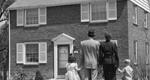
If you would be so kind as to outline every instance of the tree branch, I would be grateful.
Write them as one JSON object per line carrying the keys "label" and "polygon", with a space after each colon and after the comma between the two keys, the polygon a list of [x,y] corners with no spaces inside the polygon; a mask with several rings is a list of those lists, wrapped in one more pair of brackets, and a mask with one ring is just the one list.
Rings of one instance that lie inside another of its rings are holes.
{"label": "tree branch", "polygon": [[1,19],[0,22],[8,20],[6,17],[5,19]]}

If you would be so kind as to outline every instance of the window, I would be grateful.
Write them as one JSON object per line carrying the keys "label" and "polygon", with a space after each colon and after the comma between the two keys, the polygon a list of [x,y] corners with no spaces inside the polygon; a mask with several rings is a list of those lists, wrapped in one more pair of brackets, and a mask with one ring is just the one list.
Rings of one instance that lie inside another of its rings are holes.
{"label": "window", "polygon": [[36,8],[34,9],[27,9],[25,10],[26,16],[25,14],[26,18],[25,16],[26,20],[25,18],[26,22],[25,24],[27,25],[31,25],[38,24],[38,9]]}
{"label": "window", "polygon": [[144,27],[147,28],[148,28],[148,13],[146,11],[144,14],[145,18],[144,19]]}
{"label": "window", "polygon": [[115,0],[98,0],[100,1],[96,1],[89,3],[82,3],[81,6],[81,22],[92,22],[90,23],[99,22],[107,22],[109,20],[116,20],[117,18],[117,1]]}
{"label": "window", "polygon": [[39,48],[38,50],[38,44],[26,44],[26,62],[38,62],[38,57],[39,51],[38,53]]}
{"label": "window", "polygon": [[146,41],[145,46],[146,58],[146,64],[149,64],[149,43],[147,42]]}
{"label": "window", "polygon": [[106,5],[106,1],[102,0],[103,1],[94,2],[96,3],[91,3],[90,7],[90,11],[91,13],[90,18],[91,20],[89,21],[94,22],[103,22],[107,21],[107,12]]}
{"label": "window", "polygon": [[17,63],[26,64],[31,64],[46,63],[47,61],[47,43],[45,42],[38,42],[40,43],[36,42],[26,42],[24,43],[17,43],[17,56],[16,54],[17,58]]}
{"label": "window", "polygon": [[133,17],[133,23],[137,25],[138,23],[138,9],[137,5],[134,5],[133,8],[134,9],[133,14],[134,12]]}
{"label": "window", "polygon": [[46,8],[33,8],[31,9],[21,9],[17,10],[17,26],[27,26],[28,27],[33,26],[42,25],[47,23],[46,18]]}
{"label": "window", "polygon": [[133,44],[134,42],[133,47],[134,45],[134,61],[137,65],[137,59],[138,55],[137,57],[138,53],[138,44],[137,40],[134,40]]}

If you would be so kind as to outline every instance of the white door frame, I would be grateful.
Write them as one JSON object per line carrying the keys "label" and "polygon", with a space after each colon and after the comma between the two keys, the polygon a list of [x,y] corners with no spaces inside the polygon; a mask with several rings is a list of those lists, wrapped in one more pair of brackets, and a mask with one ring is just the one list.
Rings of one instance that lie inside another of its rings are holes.
{"label": "white door frame", "polygon": [[71,50],[69,50],[71,54],[73,51],[73,42],[75,39],[70,36],[67,35],[63,33],[57,36],[57,37],[52,39],[52,40],[54,43],[54,79],[57,80],[55,79],[59,78],[58,73],[58,45],[69,45],[69,49]]}

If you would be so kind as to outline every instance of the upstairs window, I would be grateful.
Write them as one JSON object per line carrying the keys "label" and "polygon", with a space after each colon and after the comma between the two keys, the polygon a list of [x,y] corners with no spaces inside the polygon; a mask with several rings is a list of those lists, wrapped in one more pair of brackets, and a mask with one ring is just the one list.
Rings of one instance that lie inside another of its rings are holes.
{"label": "upstairs window", "polygon": [[26,21],[25,24],[28,25],[33,25],[38,24],[38,17],[39,19],[38,14],[38,9],[36,8],[34,9],[27,9],[25,10],[26,16],[25,14],[26,18],[25,16],[26,20],[25,18]]}
{"label": "upstairs window", "polygon": [[17,10],[17,26],[29,26],[27,27],[42,25],[47,23],[46,18],[47,14],[46,16],[46,8],[34,8],[30,9],[23,9]]}
{"label": "upstairs window", "polygon": [[82,3],[81,6],[81,22],[92,22],[90,23],[99,22],[107,22],[109,20],[116,20],[117,18],[117,1],[115,0],[99,0],[101,1],[97,1],[89,3]]}
{"label": "upstairs window", "polygon": [[144,12],[144,17],[145,15],[144,20],[144,27],[147,28],[148,28],[148,13],[146,12]]}
{"label": "upstairs window", "polygon": [[133,8],[134,9],[133,12],[133,24],[136,24],[137,26],[138,22],[138,9],[137,5],[134,5]]}

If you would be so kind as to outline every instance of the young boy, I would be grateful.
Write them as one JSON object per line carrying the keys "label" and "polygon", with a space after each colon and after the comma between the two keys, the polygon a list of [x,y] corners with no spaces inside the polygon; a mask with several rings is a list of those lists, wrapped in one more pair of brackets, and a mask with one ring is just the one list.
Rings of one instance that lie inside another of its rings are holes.
{"label": "young boy", "polygon": [[130,61],[131,63],[130,59],[126,59],[124,60],[125,66],[122,70],[118,68],[118,71],[122,73],[123,73],[123,75],[122,80],[134,80],[132,79],[133,77],[133,70],[131,66],[130,65]]}

